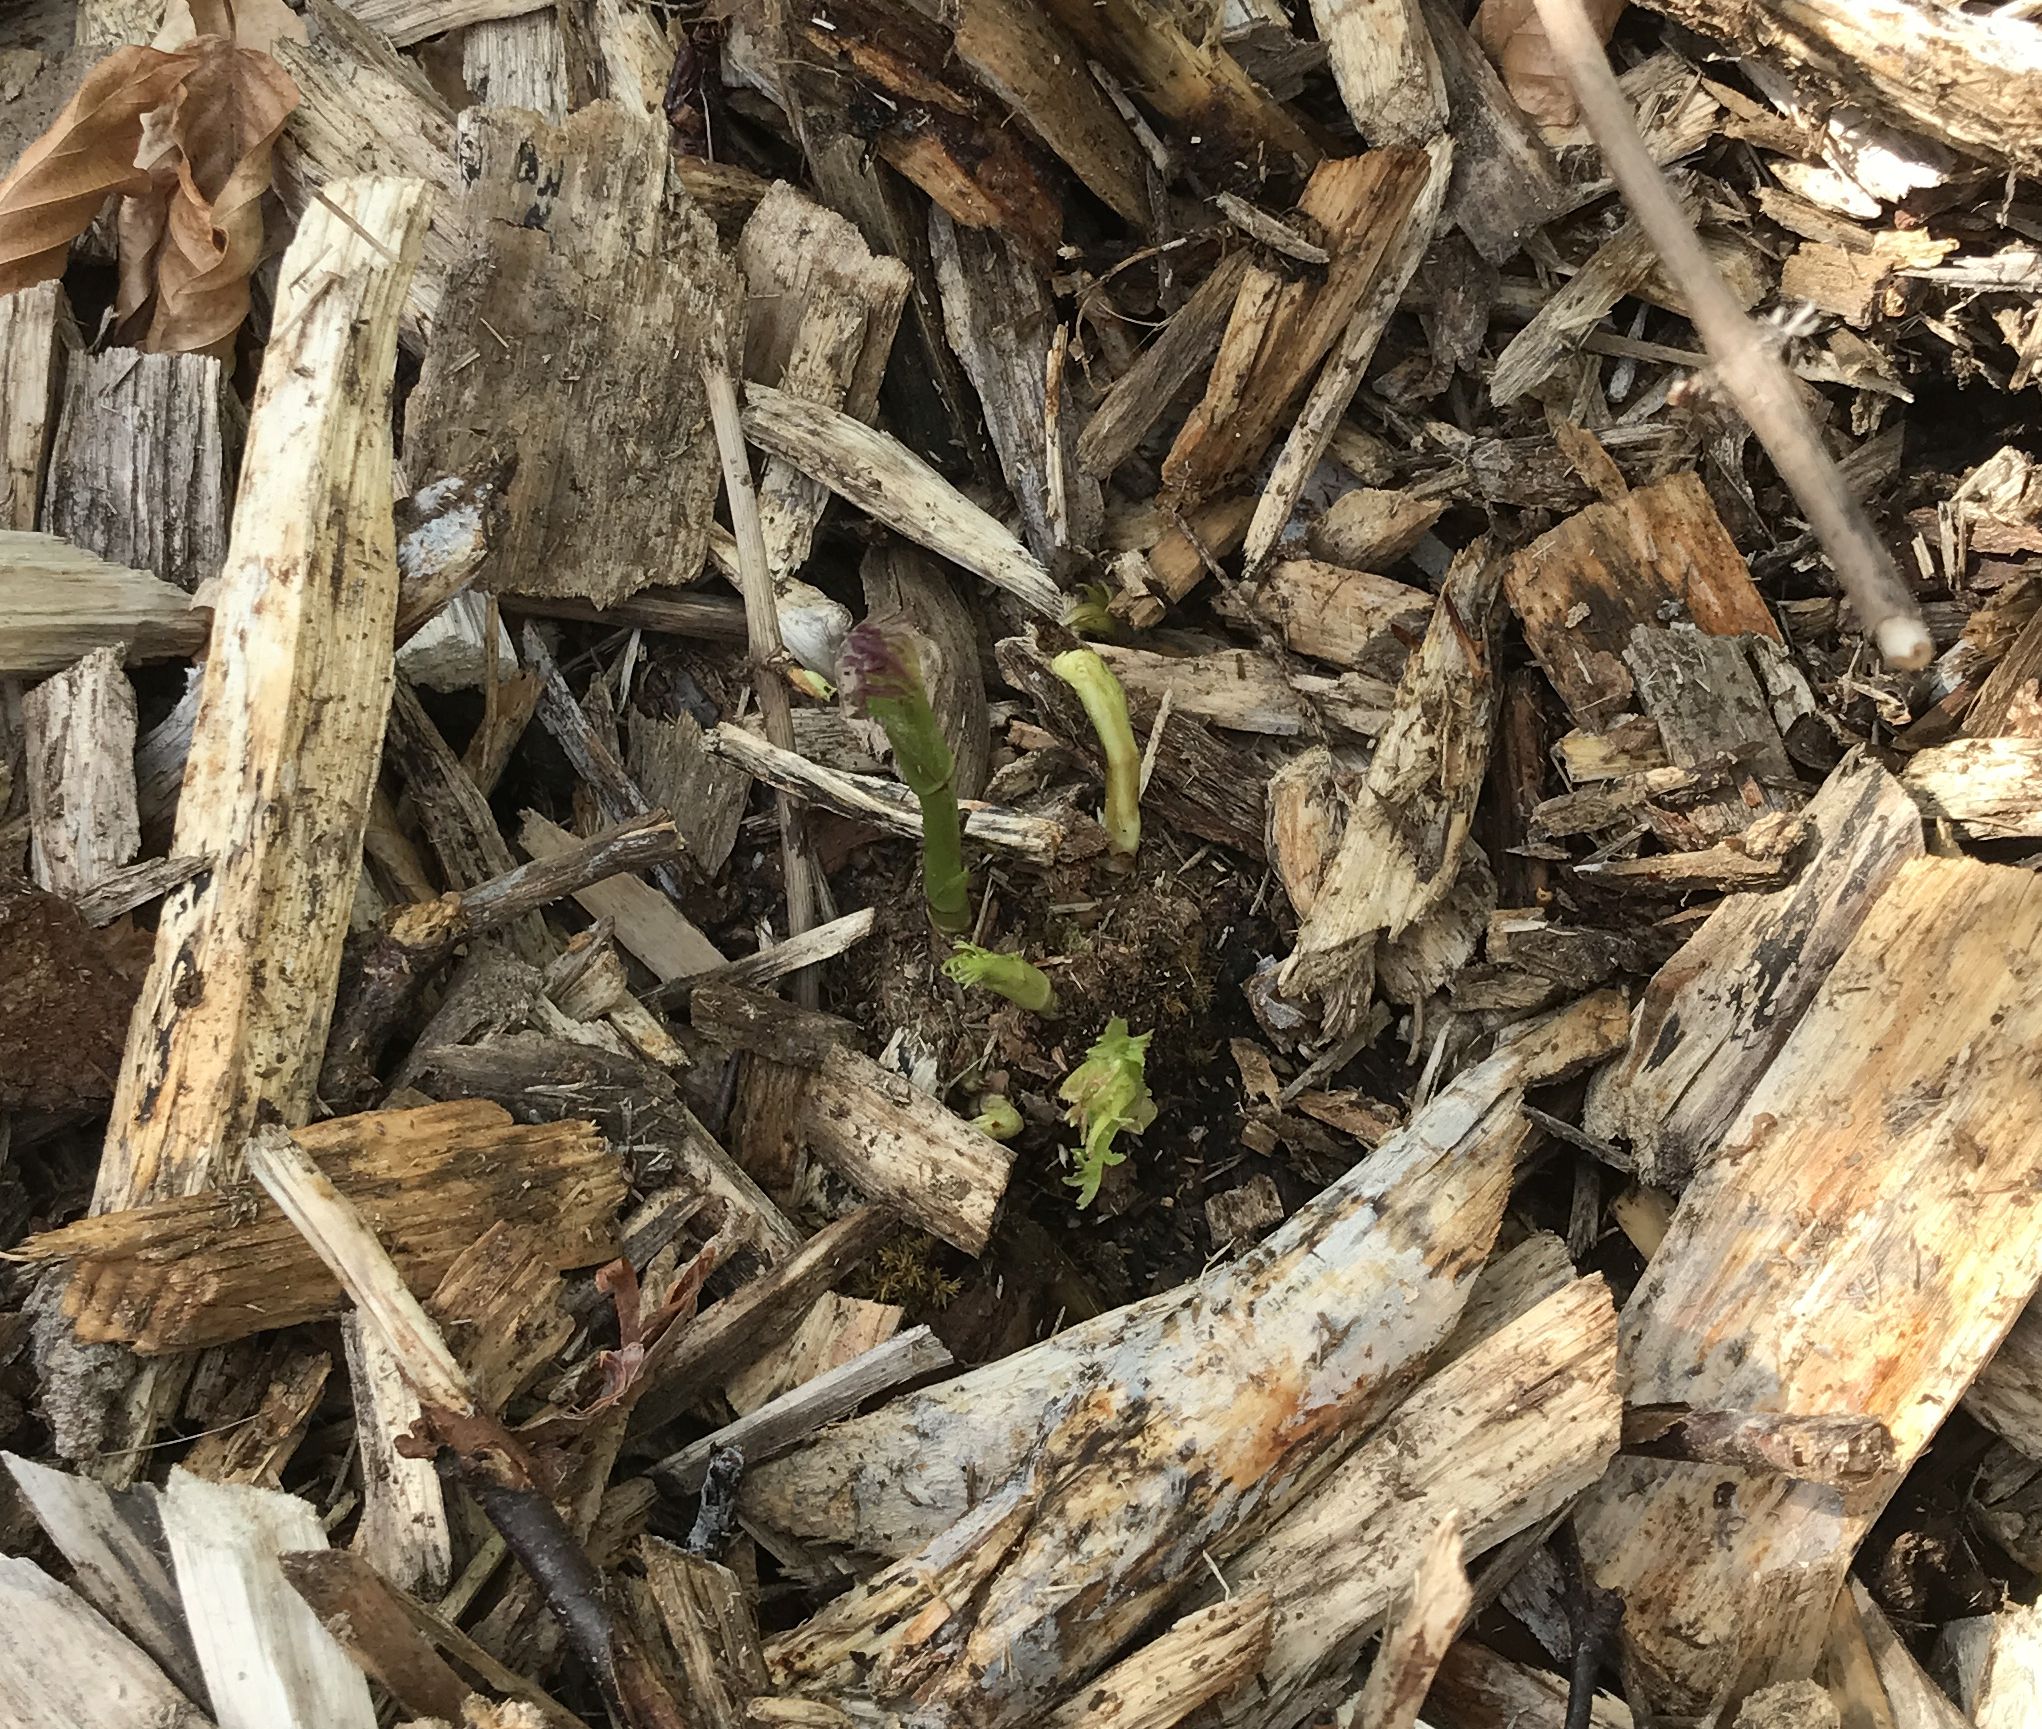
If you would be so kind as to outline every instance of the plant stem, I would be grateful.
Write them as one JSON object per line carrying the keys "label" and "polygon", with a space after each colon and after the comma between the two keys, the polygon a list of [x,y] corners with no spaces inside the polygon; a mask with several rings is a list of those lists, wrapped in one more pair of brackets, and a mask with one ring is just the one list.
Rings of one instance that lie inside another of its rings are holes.
{"label": "plant stem", "polygon": [[1140,808],[1141,764],[1122,687],[1103,659],[1089,647],[1058,654],[1050,663],[1051,671],[1076,692],[1098,736],[1105,761],[1105,800],[1103,822],[1113,854],[1124,860],[1131,859],[1138,850],[1141,830]]}

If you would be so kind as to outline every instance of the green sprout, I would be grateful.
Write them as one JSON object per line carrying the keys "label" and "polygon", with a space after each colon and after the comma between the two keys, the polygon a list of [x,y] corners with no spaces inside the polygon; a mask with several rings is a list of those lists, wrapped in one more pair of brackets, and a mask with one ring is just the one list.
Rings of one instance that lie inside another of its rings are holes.
{"label": "green sprout", "polygon": [[1118,633],[1118,622],[1110,610],[1113,591],[1105,582],[1081,585],[1060,620],[1065,628],[1078,636],[1110,637]]}
{"label": "green sprout", "polygon": [[978,1099],[978,1115],[971,1119],[971,1126],[995,1140],[1006,1141],[1019,1134],[1025,1125],[1017,1108],[1004,1094],[987,1092]]}
{"label": "green sprout", "polygon": [[1138,848],[1141,829],[1139,802],[1141,766],[1122,686],[1102,657],[1087,647],[1059,654],[1051,661],[1051,670],[1076,692],[1096,732],[1104,754],[1106,794],[1103,821],[1112,853],[1124,860],[1133,858]]}
{"label": "green sprout", "polygon": [[852,705],[880,723],[890,741],[897,773],[919,800],[922,816],[924,888],[929,917],[938,930],[954,936],[971,928],[969,881],[962,859],[961,822],[956,798],[952,755],[928,699],[921,674],[922,639],[902,621],[866,619],[848,633],[839,661],[840,680]]}
{"label": "green sprout", "polygon": [[1049,977],[1018,954],[998,953],[968,942],[956,942],[954,954],[942,964],[942,971],[959,985],[989,989],[1037,1015],[1053,1016],[1059,1011],[1055,989]]}
{"label": "green sprout", "polygon": [[1139,1136],[1155,1119],[1158,1111],[1145,1082],[1145,1052],[1153,1033],[1130,1037],[1125,1020],[1115,1016],[1088,1052],[1085,1061],[1063,1082],[1059,1096],[1071,1106],[1065,1119],[1082,1130],[1082,1144],[1074,1153],[1077,1169],[1064,1181],[1079,1190],[1076,1204],[1083,1209],[1095,1199],[1106,1169],[1125,1162],[1125,1154],[1112,1150],[1112,1140],[1122,1129]]}

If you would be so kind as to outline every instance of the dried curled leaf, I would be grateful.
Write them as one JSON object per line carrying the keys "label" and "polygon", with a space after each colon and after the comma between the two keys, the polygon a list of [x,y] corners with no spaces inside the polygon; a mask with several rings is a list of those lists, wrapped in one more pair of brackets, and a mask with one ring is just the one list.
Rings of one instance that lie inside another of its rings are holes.
{"label": "dried curled leaf", "polygon": [[230,35],[241,48],[271,52],[279,39],[303,43],[308,39],[304,20],[281,0],[171,0],[153,45],[161,49],[181,48],[194,38],[209,35]]}
{"label": "dried curled leaf", "polygon": [[127,45],[98,62],[45,133],[30,144],[0,185],[0,295],[61,275],[70,242],[85,230],[110,195],[145,190],[148,177],[136,168],[144,115],[167,101],[191,67],[191,56]]}
{"label": "dried curled leaf", "polygon": [[263,244],[262,198],[271,185],[273,146],[300,98],[296,84],[268,54],[239,47],[227,36],[195,38],[187,52],[192,64],[166,113],[153,116],[143,154],[151,178],[147,190],[125,201],[120,220],[121,283],[117,305],[123,339],[149,351],[227,353],[250,306],[249,278],[261,260]]}
{"label": "dried curled leaf", "polygon": [[[1525,114],[1547,132],[1565,132],[1574,126],[1580,114],[1571,86],[1554,58],[1533,0],[1483,0],[1470,26],[1480,46],[1498,69],[1507,90]],[[1627,0],[1582,0],[1584,13],[1598,40],[1606,43],[1625,7]]]}

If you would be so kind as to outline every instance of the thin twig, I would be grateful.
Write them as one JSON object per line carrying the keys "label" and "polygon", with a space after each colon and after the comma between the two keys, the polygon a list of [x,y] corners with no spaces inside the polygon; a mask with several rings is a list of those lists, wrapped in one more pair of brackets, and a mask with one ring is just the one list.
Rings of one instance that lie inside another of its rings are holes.
{"label": "thin twig", "polygon": [[1683,285],[1693,322],[1715,364],[1716,380],[1743,415],[1802,508],[1863,627],[1891,668],[1912,669],[1927,664],[1933,648],[1918,608],[1878,538],[1869,519],[1818,439],[1786,366],[1735,302],[1689,220],[1680,212],[1636,127],[1631,109],[1577,0],[1534,0],[1550,45],[1576,94],[1583,117],[1619,189],[1661,258],[1668,279]]}
{"label": "thin twig", "polygon": [[[706,392],[725,478],[756,691],[769,743],[782,750],[794,750],[791,706],[782,670],[786,655],[777,614],[775,595],[734,383],[721,353],[706,345],[701,362]],[[783,791],[778,797],[789,936],[799,936],[818,924],[820,900],[814,862],[803,842],[801,818],[796,802]],[[794,997],[804,1008],[818,1007],[818,975],[812,966],[794,975]]]}

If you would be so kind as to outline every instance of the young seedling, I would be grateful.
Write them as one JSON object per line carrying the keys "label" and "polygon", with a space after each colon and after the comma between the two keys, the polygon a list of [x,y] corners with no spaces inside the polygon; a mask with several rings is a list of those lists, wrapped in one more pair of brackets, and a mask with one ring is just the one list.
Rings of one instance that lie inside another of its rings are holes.
{"label": "young seedling", "polygon": [[1080,1128],[1083,1144],[1074,1152],[1075,1170],[1064,1182],[1078,1189],[1077,1205],[1083,1209],[1095,1199],[1106,1169],[1125,1162],[1126,1154],[1113,1150],[1113,1138],[1122,1130],[1139,1136],[1155,1119],[1158,1111],[1145,1082],[1145,1053],[1152,1034],[1130,1036],[1125,1020],[1116,1016],[1088,1052],[1086,1059],[1062,1084],[1059,1096],[1071,1106],[1065,1120]]}
{"label": "young seedling", "polygon": [[1076,635],[1090,637],[1110,637],[1118,633],[1118,622],[1109,608],[1113,591],[1105,582],[1082,585],[1064,613],[1061,621],[1064,627]]}
{"label": "young seedling", "polygon": [[1017,954],[998,953],[968,942],[959,941],[952,956],[943,963],[942,971],[961,986],[989,989],[1037,1015],[1054,1016],[1059,1010],[1053,982],[1042,971]]}
{"label": "young seedling", "polygon": [[1077,693],[1099,739],[1105,759],[1106,792],[1103,821],[1112,853],[1122,860],[1131,860],[1138,849],[1141,826],[1139,805],[1141,764],[1121,684],[1102,658],[1088,647],[1061,653],[1051,661],[1051,670]]}
{"label": "young seedling", "polygon": [[978,1114],[971,1121],[971,1125],[995,1140],[1006,1141],[1019,1134],[1025,1125],[1018,1110],[1004,1094],[986,1093],[978,1099]]}
{"label": "young seedling", "polygon": [[924,888],[929,917],[938,930],[954,937],[971,927],[969,880],[962,859],[961,824],[955,792],[952,755],[929,703],[921,673],[921,638],[901,621],[866,619],[848,633],[840,660],[840,681],[852,706],[880,722],[890,741],[897,773],[919,800],[922,815]]}

